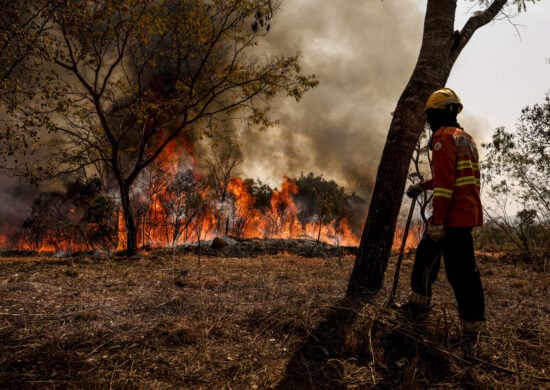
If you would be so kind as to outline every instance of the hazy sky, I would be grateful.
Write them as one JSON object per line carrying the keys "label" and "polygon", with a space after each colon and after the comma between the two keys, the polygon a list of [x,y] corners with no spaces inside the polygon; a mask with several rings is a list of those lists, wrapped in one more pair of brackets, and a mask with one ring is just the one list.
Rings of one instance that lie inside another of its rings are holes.
{"label": "hazy sky", "polygon": [[[512,129],[520,116],[522,107],[543,102],[546,92],[550,92],[550,1],[543,0],[534,5],[528,2],[527,13],[522,13],[510,20],[498,20],[478,30],[459,58],[452,72],[449,83],[458,90],[465,105],[465,112],[473,116],[483,125],[482,138],[490,137],[494,128],[502,126]],[[463,24],[471,3],[463,0],[458,2],[460,6],[457,16],[457,22]]]}
{"label": "hazy sky", "polygon": [[[266,38],[270,52],[290,54],[297,50],[301,51],[305,71],[319,74],[320,86],[308,92],[300,103],[284,100],[275,113],[281,118],[281,126],[259,135],[247,133],[243,146],[248,158],[243,170],[250,178],[262,177],[275,182],[284,174],[295,175],[312,171],[352,186],[357,182],[364,183],[376,168],[394,107],[414,67],[420,46],[425,6],[425,1],[407,0],[292,0],[285,0],[272,25],[272,29]],[[481,142],[488,141],[494,129],[499,126],[513,127],[524,106],[541,102],[550,86],[550,1],[541,1],[535,5],[528,3],[528,11],[510,20],[502,18],[478,30],[457,61],[448,83],[462,98],[465,108],[458,120]],[[459,0],[456,29],[460,29],[468,16],[477,9],[471,1]]]}

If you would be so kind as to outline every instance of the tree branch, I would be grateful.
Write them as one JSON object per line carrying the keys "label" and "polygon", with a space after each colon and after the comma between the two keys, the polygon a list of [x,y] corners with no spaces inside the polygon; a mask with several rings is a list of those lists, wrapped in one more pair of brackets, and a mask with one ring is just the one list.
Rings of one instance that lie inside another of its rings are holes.
{"label": "tree branch", "polygon": [[452,49],[452,55],[456,58],[472,37],[476,30],[492,21],[501,10],[507,2],[507,0],[496,0],[485,10],[477,15],[470,17],[456,37],[455,43]]}

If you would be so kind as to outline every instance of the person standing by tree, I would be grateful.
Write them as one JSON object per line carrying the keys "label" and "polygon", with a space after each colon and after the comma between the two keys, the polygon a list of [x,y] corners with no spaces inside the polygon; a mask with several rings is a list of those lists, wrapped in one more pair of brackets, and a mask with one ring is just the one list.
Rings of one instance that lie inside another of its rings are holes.
{"label": "person standing by tree", "polygon": [[430,142],[432,154],[433,178],[410,186],[407,190],[407,195],[412,198],[416,197],[426,190],[433,190],[433,214],[429,220],[425,235],[418,246],[411,278],[412,292],[409,297],[409,302],[400,307],[413,318],[423,318],[428,310],[432,294],[431,287],[437,276],[443,255],[446,273],[455,295],[462,324],[464,338],[471,346],[485,326],[485,309],[483,288],[474,252],[472,228],[483,225],[482,207],[480,197],[480,177],[478,152],[474,139],[460,127],[456,118],[463,106],[457,94],[449,88],[441,88],[431,94],[427,101],[425,108],[426,119],[433,133]]}

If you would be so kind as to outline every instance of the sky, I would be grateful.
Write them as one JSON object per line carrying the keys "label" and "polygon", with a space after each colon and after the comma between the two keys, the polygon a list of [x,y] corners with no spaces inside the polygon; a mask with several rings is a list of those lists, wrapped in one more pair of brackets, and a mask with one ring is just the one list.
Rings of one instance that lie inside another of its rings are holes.
{"label": "sky", "polygon": [[[450,77],[449,84],[455,86],[459,91],[468,113],[479,121],[484,127],[480,136],[486,141],[494,129],[500,126],[513,129],[524,107],[543,102],[546,93],[550,91],[550,1],[542,0],[534,5],[529,2],[527,12],[521,13],[510,20],[498,20],[480,29],[474,36],[457,61]],[[470,5],[465,1],[458,1],[461,7],[457,13],[457,22],[462,23]]]}
{"label": "sky", "polygon": [[[258,55],[292,55],[300,51],[304,74],[316,73],[321,85],[306,94],[299,103],[287,97],[274,101],[273,118],[280,121],[278,125],[264,132],[242,126],[239,130],[239,140],[245,158],[240,175],[279,187],[284,175],[297,176],[311,172],[336,181],[350,190],[361,194],[372,185],[395,105],[413,70],[421,42],[425,0],[284,0],[280,9],[271,23],[271,29],[258,46]],[[481,143],[489,140],[495,128],[502,126],[512,130],[524,106],[542,102],[550,87],[550,0],[543,0],[534,5],[529,2],[527,12],[509,20],[501,18],[477,31],[456,62],[447,85],[458,93],[465,105],[459,119],[462,125]],[[30,206],[37,195],[36,190],[12,178],[1,177],[0,200],[0,221],[21,221],[29,216]],[[475,2],[458,0],[457,30],[475,9],[471,7]]]}
{"label": "sky", "polygon": [[[251,178],[259,177],[274,183],[282,175],[297,175],[311,171],[334,179],[348,187],[365,187],[375,173],[395,105],[413,70],[419,52],[426,1],[413,0],[285,0],[273,21],[271,30],[260,47],[274,53],[292,54],[300,51],[305,72],[318,74],[320,84],[317,88],[307,93],[299,103],[285,100],[277,104],[274,114],[281,119],[280,125],[262,134],[247,131],[242,142],[247,159],[242,169]],[[543,0],[534,5],[529,2],[527,11],[509,19],[502,17],[478,30],[461,54],[452,71],[447,85],[459,94],[465,107],[459,118],[460,123],[481,143],[489,141],[495,128],[502,126],[512,130],[524,107],[541,102],[550,88],[550,1]],[[476,11],[475,2],[458,0],[455,29],[460,29],[469,15]]]}

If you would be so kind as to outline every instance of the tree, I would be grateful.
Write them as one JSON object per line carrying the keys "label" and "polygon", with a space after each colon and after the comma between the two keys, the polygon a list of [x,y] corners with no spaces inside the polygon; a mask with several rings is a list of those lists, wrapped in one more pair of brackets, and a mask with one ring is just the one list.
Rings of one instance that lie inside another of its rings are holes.
{"label": "tree", "polygon": [[306,176],[302,173],[299,178],[295,179],[298,192],[294,195],[294,199],[299,209],[298,217],[302,225],[314,222],[318,225],[317,241],[320,241],[321,231],[324,225],[333,222],[339,222],[345,215],[345,207],[346,196],[344,188],[340,186],[333,180],[327,180],[321,176],[316,176],[311,172]]}
{"label": "tree", "polygon": [[115,221],[113,221],[113,213],[115,206],[112,198],[103,194],[96,194],[89,202],[84,216],[82,222],[85,224],[87,241],[93,248],[98,247],[108,250],[112,248],[117,238],[117,233]]}
{"label": "tree", "polygon": [[[468,19],[460,31],[454,31],[456,0],[428,0],[425,17],[422,43],[418,59],[410,79],[400,97],[393,115],[377,173],[374,189],[366,223],[365,223],[352,274],[349,282],[346,296],[350,298],[364,298],[368,299],[381,289],[389,258],[398,215],[412,155],[425,123],[423,110],[425,102],[433,91],[444,86],[456,59],[478,29],[493,20],[506,5],[507,0],[480,1],[488,6],[484,11],[476,13]],[[515,0],[510,2],[523,11],[527,0]]]}
{"label": "tree", "polygon": [[260,211],[260,212],[264,213],[271,208],[271,199],[273,195],[273,190],[269,184],[264,183],[259,179],[256,181],[252,179],[245,179],[245,183],[251,196],[254,198],[254,207]]}
{"label": "tree", "polygon": [[227,235],[229,227],[230,214],[234,211],[234,207],[228,198],[228,190],[236,168],[243,162],[243,154],[238,145],[228,136],[223,136],[218,139],[212,139],[212,145],[211,156],[206,158],[205,164],[208,171],[208,179],[214,198],[219,205],[217,219],[219,225],[217,230]]}
{"label": "tree", "polygon": [[37,133],[33,128],[23,132],[14,131],[12,124],[5,114],[9,113],[16,116],[25,114],[18,109],[18,103],[22,100],[30,98],[33,92],[33,78],[29,78],[30,70],[34,68],[32,57],[36,41],[43,32],[53,10],[49,1],[22,0],[18,1],[6,0],[0,0],[0,153],[0,166],[4,166],[8,160],[18,153],[27,153],[36,137]]}
{"label": "tree", "polygon": [[202,210],[204,210],[206,201],[200,193],[206,192],[207,185],[204,180],[197,178],[192,170],[188,170],[184,172],[179,172],[173,177],[167,179],[167,184],[163,191],[158,194],[158,198],[163,208],[165,215],[165,223],[170,229],[167,235],[171,238],[172,246],[175,246],[182,235],[185,242],[194,224],[203,223],[197,218]]}
{"label": "tree", "polygon": [[176,0],[164,2],[141,0],[126,2],[104,0],[92,2],[55,2],[56,12],[47,29],[37,42],[40,59],[44,62],[42,79],[47,81],[39,85],[40,96],[28,109],[29,119],[20,125],[49,131],[54,138],[50,138],[51,164],[38,166],[38,174],[47,177],[49,172],[70,171],[96,165],[105,165],[117,184],[127,232],[127,253],[137,252],[137,233],[131,201],[131,192],[144,169],[158,159],[165,149],[179,138],[194,131],[200,133],[207,123],[230,119],[245,110],[247,121],[260,127],[267,127],[271,122],[268,101],[282,92],[299,100],[303,93],[317,84],[315,75],[302,76],[297,54],[289,57],[267,56],[262,60],[251,56],[250,50],[269,27],[268,21],[275,10],[270,1],[238,0]]}
{"label": "tree", "polygon": [[[31,57],[35,41],[43,31],[51,15],[52,9],[51,4],[47,1],[25,0],[16,1],[8,0],[0,0],[0,84],[2,93],[0,96],[0,101],[5,104],[6,103],[5,94],[16,88],[16,82],[24,81],[23,77],[18,77],[23,73],[20,68],[26,65],[27,60]],[[13,75],[17,76],[12,79]]]}
{"label": "tree", "polygon": [[38,250],[44,249],[58,251],[62,249],[69,249],[71,245],[77,240],[78,235],[74,228],[76,219],[71,218],[71,206],[62,192],[50,191],[52,192],[42,192],[33,204],[30,217],[23,224],[23,236],[31,248]]}
{"label": "tree", "polygon": [[242,152],[238,146],[228,139],[222,139],[222,142],[212,144],[212,157],[207,157],[205,163],[208,170],[208,178],[216,199],[222,203],[224,202],[227,196],[228,187],[233,175],[234,171],[243,161],[243,157]]}
{"label": "tree", "polygon": [[[488,190],[496,206],[489,206],[485,207],[485,213],[495,224],[508,233],[511,240],[525,254],[532,252],[534,245],[530,232],[532,225],[538,225],[541,237],[537,242],[540,247],[548,246],[550,239],[550,187],[548,180],[550,173],[550,92],[543,103],[524,108],[515,132],[510,132],[503,128],[498,128],[494,131],[491,142],[483,145],[488,152],[483,164],[484,172],[483,178],[489,185]],[[507,217],[508,211],[506,205],[516,206],[520,208],[515,221]],[[494,211],[497,206],[500,207],[500,214]]]}
{"label": "tree", "polygon": [[62,249],[73,250],[95,249],[99,246],[103,248],[110,248],[113,244],[116,233],[113,227],[113,204],[112,199],[102,193],[101,181],[97,178],[84,179],[80,178],[68,182],[64,192],[56,191],[42,192],[34,202],[30,216],[24,223],[24,235],[28,245],[37,249],[43,248],[52,249],[57,251]]}

